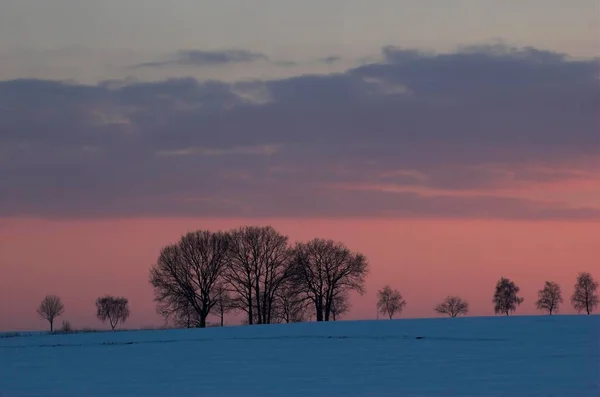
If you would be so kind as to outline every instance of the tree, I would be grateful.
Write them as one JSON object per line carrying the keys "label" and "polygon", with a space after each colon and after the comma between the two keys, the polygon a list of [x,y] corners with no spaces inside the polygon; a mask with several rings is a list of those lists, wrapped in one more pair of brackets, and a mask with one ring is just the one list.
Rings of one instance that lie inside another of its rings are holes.
{"label": "tree", "polygon": [[235,294],[236,307],[246,312],[249,326],[255,323],[262,324],[270,324],[274,319],[274,314],[276,295],[278,291],[290,276],[291,251],[288,245],[288,237],[282,235],[271,227],[245,226],[231,232],[231,244],[228,257],[228,265],[225,278]]}
{"label": "tree", "polygon": [[349,311],[350,307],[349,300],[347,294],[344,290],[343,292],[335,295],[332,300],[331,309],[331,320],[335,321],[343,314]]}
{"label": "tree", "polygon": [[228,292],[226,288],[222,284],[216,288],[215,298],[214,299],[216,302],[216,309],[218,314],[220,318],[220,326],[223,327],[224,325],[224,317],[226,313],[235,308],[233,301]]}
{"label": "tree", "polygon": [[334,303],[334,298],[353,290],[360,294],[364,294],[364,280],[368,272],[368,262],[364,255],[350,251],[346,246],[332,240],[314,239],[306,243],[298,243],[294,249],[293,272],[294,279],[304,295],[311,301],[314,306],[317,321],[329,321],[331,316]]}
{"label": "tree", "polygon": [[584,309],[589,316],[593,310],[599,303],[599,298],[596,292],[599,283],[595,281],[590,273],[579,273],[573,294],[571,300],[573,306],[580,314]]}
{"label": "tree", "polygon": [[96,302],[97,312],[97,316],[103,323],[108,319],[113,332],[119,322],[123,323],[128,319],[130,312],[127,299],[123,297],[115,297],[107,295],[106,296],[98,298]]}
{"label": "tree", "polygon": [[156,263],[150,270],[149,280],[154,288],[155,300],[157,304],[157,310],[165,316],[173,316],[177,324],[205,328],[206,320],[211,310],[217,303],[215,291],[217,287],[221,285],[226,267],[231,240],[231,235],[222,232],[196,231],[183,235],[178,243],[169,245],[163,248]]}
{"label": "tree", "polygon": [[495,305],[495,313],[498,314],[500,313],[508,315],[516,310],[517,306],[524,302],[524,298],[518,296],[520,289],[514,282],[506,278],[502,277],[497,283],[493,301]]}
{"label": "tree", "polygon": [[468,303],[457,296],[447,296],[443,302],[439,304],[435,307],[435,311],[441,314],[445,314],[453,318],[459,315],[468,315],[469,307]]}
{"label": "tree", "polygon": [[185,299],[181,299],[176,304],[174,300],[167,303],[158,302],[157,305],[156,312],[160,315],[164,317],[166,325],[170,322],[177,328],[195,328],[200,326],[200,318],[195,308]]}
{"label": "tree", "polygon": [[377,308],[379,313],[389,316],[390,319],[392,319],[395,313],[400,314],[403,310],[406,305],[406,302],[399,291],[391,288],[388,284],[385,287],[377,292],[378,299],[377,304]]}
{"label": "tree", "polygon": [[67,334],[68,333],[72,333],[73,331],[73,329],[71,323],[68,321],[63,321],[60,330],[60,332]]}
{"label": "tree", "polygon": [[277,322],[289,323],[302,322],[306,321],[307,317],[307,312],[310,302],[301,292],[300,288],[294,283],[292,279],[288,279],[277,292],[275,302],[275,310]]}
{"label": "tree", "polygon": [[61,300],[58,296],[54,295],[47,295],[42,301],[37,309],[37,312],[40,317],[46,320],[50,323],[50,331],[53,332],[53,323],[55,318],[58,317],[64,313],[64,306]]}
{"label": "tree", "polygon": [[536,302],[536,306],[539,310],[548,311],[549,315],[558,312],[560,303],[563,303],[563,299],[560,286],[556,282],[546,281],[543,289],[538,291],[538,298],[539,298]]}

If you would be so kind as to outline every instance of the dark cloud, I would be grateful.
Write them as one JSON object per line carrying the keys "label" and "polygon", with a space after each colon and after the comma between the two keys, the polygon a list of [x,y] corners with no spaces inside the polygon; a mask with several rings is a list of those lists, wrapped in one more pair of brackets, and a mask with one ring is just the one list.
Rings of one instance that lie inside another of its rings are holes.
{"label": "dark cloud", "polygon": [[318,61],[319,62],[327,64],[332,64],[340,61],[343,59],[339,56],[329,56],[327,57],[319,58]]}
{"label": "dark cloud", "polygon": [[[556,201],[493,195],[494,188],[526,187],[595,177],[600,149],[599,118],[600,94],[596,60],[571,60],[564,55],[528,48],[520,50],[496,46],[470,47],[452,54],[429,54],[389,47],[383,49],[384,60],[331,75],[309,75],[279,80],[231,83],[177,79],[151,83],[112,81],[93,86],[54,81],[24,80],[0,82],[0,215],[84,216],[185,215],[251,216],[334,216],[475,217],[530,219],[600,219],[600,210]],[[376,187],[389,184],[415,190],[392,192]],[[343,187],[363,184],[374,187],[364,190]],[[236,58],[204,57],[215,63]],[[460,193],[471,189],[480,193],[465,196]],[[421,191],[434,188],[435,195]]]}
{"label": "dark cloud", "polygon": [[326,56],[328,57],[317,58],[317,59],[304,62],[295,61],[291,60],[282,60],[272,61],[271,63],[277,66],[286,67],[291,67],[304,65],[311,64],[325,64],[329,65],[340,62],[342,58],[338,56]]}
{"label": "dark cloud", "polygon": [[260,60],[269,60],[264,54],[243,50],[201,51],[203,50],[189,50],[187,51],[179,51],[167,60],[142,63],[132,66],[135,68],[142,68],[149,67],[156,68],[174,65],[200,67],[221,65],[235,63],[241,63],[252,62]]}

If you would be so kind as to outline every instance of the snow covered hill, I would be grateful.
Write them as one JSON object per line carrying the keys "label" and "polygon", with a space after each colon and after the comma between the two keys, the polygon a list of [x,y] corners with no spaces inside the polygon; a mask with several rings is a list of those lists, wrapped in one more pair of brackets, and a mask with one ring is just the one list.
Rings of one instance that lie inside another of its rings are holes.
{"label": "snow covered hill", "polygon": [[63,335],[34,334],[26,337],[0,338],[0,397],[41,396],[51,397],[224,396],[304,396],[409,396],[429,397],[433,396],[596,397],[600,396],[600,316],[539,316],[525,317],[470,318],[315,323],[182,330],[111,332]]}

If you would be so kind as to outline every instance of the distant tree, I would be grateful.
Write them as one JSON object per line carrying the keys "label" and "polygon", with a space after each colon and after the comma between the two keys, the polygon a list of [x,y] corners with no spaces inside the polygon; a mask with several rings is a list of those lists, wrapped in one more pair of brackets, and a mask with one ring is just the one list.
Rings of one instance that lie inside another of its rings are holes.
{"label": "distant tree", "polygon": [[200,317],[198,313],[191,303],[185,299],[177,301],[173,299],[168,302],[158,302],[157,305],[156,312],[164,318],[167,325],[170,323],[177,328],[193,328],[200,327]]}
{"label": "distant tree", "polygon": [[377,304],[377,308],[379,313],[389,316],[391,320],[396,313],[401,314],[401,313],[406,305],[406,302],[399,291],[391,288],[388,284],[385,287],[377,292],[378,299]]}
{"label": "distant tree", "polygon": [[214,300],[217,302],[215,307],[220,319],[220,326],[223,327],[224,325],[224,318],[225,314],[234,309],[235,307],[234,303],[232,299],[224,285],[219,285],[216,289]]}
{"label": "distant tree", "polygon": [[277,292],[275,302],[277,322],[288,323],[303,322],[307,320],[310,301],[303,295],[297,285],[289,278]]}
{"label": "distant tree", "polygon": [[341,315],[346,313],[349,311],[350,307],[349,299],[346,293],[339,293],[334,296],[332,300],[331,309],[331,318],[333,321],[337,321]]}
{"label": "distant tree", "polygon": [[291,251],[288,245],[288,237],[281,234],[271,227],[245,226],[231,232],[231,244],[228,253],[228,264],[225,274],[226,281],[236,295],[233,298],[238,309],[247,313],[248,324],[268,324],[275,321],[275,303],[277,292],[290,276]]}
{"label": "distant tree", "polygon": [[502,277],[498,282],[496,286],[493,302],[495,305],[495,313],[497,314],[501,313],[507,316],[512,312],[514,312],[518,306],[524,301],[524,298],[518,296],[520,289],[514,282],[506,278]]}
{"label": "distant tree", "polygon": [[335,297],[353,290],[360,294],[364,293],[364,280],[368,272],[368,262],[364,255],[353,252],[341,243],[334,242],[333,240],[315,239],[306,243],[298,243],[294,249],[293,276],[299,287],[312,303],[317,321],[329,321],[332,316],[332,309]]}
{"label": "distant tree", "polygon": [[221,285],[227,264],[228,255],[231,244],[231,236],[226,233],[200,230],[185,234],[177,243],[166,246],[161,251],[157,261],[150,270],[149,280],[154,288],[155,300],[157,304],[157,309],[165,318],[172,317],[177,325],[191,327],[205,327],[207,318],[214,306],[218,303],[216,299],[216,288]]}
{"label": "distant tree", "polygon": [[584,309],[589,316],[599,302],[599,298],[596,292],[599,284],[595,281],[590,273],[579,273],[573,294],[571,300],[573,306],[580,314]]}
{"label": "distant tree", "polygon": [[63,321],[62,324],[60,331],[65,334],[73,332],[72,326],[71,325],[69,321]]}
{"label": "distant tree", "polygon": [[439,304],[435,307],[435,311],[441,314],[445,314],[453,318],[459,315],[468,315],[469,307],[468,303],[457,296],[447,296],[443,302]]}
{"label": "distant tree", "polygon": [[549,315],[551,315],[558,312],[560,304],[563,303],[563,299],[560,286],[556,282],[546,281],[543,289],[538,291],[538,298],[539,298],[536,302],[536,306],[539,310],[548,311]]}
{"label": "distant tree", "polygon": [[106,296],[98,298],[96,302],[97,314],[98,319],[104,322],[108,319],[112,330],[114,331],[116,325],[120,322],[124,323],[128,318],[130,314],[128,300],[123,297],[115,297],[107,295]]}
{"label": "distant tree", "polygon": [[54,295],[47,295],[42,301],[37,309],[37,312],[40,317],[46,320],[50,323],[50,331],[53,332],[53,323],[55,318],[58,317],[64,313],[64,306],[61,300],[58,296]]}

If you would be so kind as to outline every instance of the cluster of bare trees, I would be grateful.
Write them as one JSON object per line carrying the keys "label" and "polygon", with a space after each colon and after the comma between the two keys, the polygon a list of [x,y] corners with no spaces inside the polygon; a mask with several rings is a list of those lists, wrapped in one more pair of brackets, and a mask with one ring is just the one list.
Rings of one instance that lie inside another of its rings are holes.
{"label": "cluster of bare trees", "polygon": [[[104,323],[107,319],[113,331],[119,322],[124,323],[128,318],[130,314],[128,299],[121,297],[115,297],[107,295],[96,300],[97,318]],[[50,332],[54,331],[54,320],[64,313],[64,305],[59,297],[55,295],[47,295],[42,301],[37,309],[38,315],[49,322],[50,326]],[[64,322],[60,331],[67,332],[71,332],[72,328],[70,322]]]}
{"label": "cluster of bare trees", "polygon": [[364,294],[364,281],[368,271],[368,261],[362,254],[354,252],[341,243],[330,240],[318,239],[290,245],[288,237],[281,234],[271,227],[246,226],[226,232],[215,232],[204,230],[187,233],[176,243],[167,246],[162,249],[156,263],[151,267],[149,280],[154,289],[157,311],[176,325],[187,327],[206,327],[208,315],[212,313],[219,315],[222,323],[224,314],[230,310],[245,312],[247,325],[305,321],[311,315],[318,321],[334,320],[349,308],[348,294],[352,291]]}
{"label": "cluster of bare trees", "polygon": [[[584,311],[589,315],[598,305],[600,301],[597,291],[599,283],[595,281],[590,273],[579,273],[571,300],[572,306],[580,313]],[[514,311],[524,302],[524,298],[519,296],[520,289],[514,282],[509,279],[502,277],[497,283],[493,299],[495,313],[507,316]],[[392,289],[389,285],[377,292],[377,308],[378,312],[392,319],[395,314],[400,314],[406,305],[405,301],[399,291]],[[564,302],[560,286],[556,282],[547,281],[542,289],[538,291],[538,299],[535,304],[537,308],[551,315],[558,312],[560,305]],[[469,310],[468,302],[457,296],[448,296],[433,309],[438,313],[454,317],[468,314]]]}
{"label": "cluster of bare trees", "polygon": [[[584,311],[589,315],[597,307],[600,302],[597,291],[599,283],[595,281],[590,273],[583,272],[578,274],[571,299],[571,303],[574,309],[580,313]],[[493,301],[495,305],[495,313],[508,315],[512,312],[516,311],[517,307],[524,301],[524,298],[518,296],[520,289],[514,282],[506,278],[501,278],[497,283]],[[535,306],[540,310],[548,312],[551,315],[558,312],[560,305],[564,302],[561,289],[557,283],[550,281],[546,281],[544,287],[538,291],[538,299]]]}

